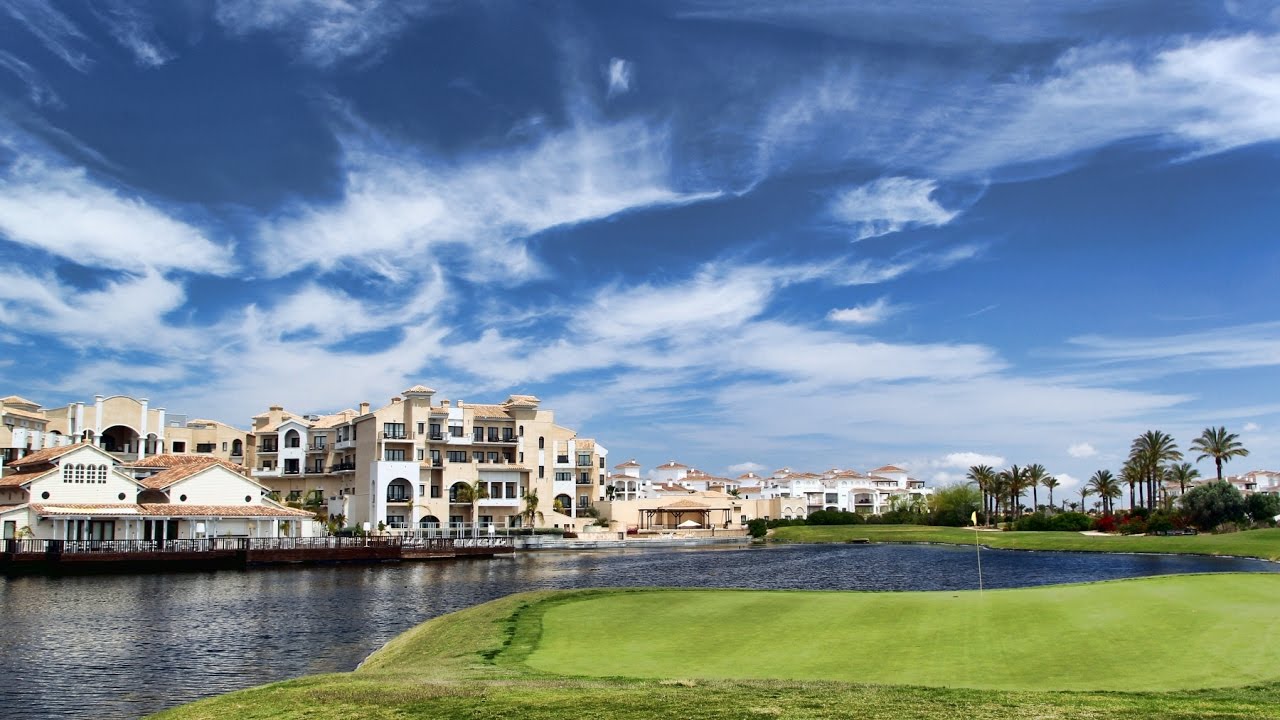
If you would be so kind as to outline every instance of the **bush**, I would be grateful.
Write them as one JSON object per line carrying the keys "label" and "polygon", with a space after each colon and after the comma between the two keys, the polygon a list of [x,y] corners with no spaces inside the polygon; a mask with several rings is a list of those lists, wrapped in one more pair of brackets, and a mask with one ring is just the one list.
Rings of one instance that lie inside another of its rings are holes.
{"label": "bush", "polygon": [[1117,531],[1119,522],[1116,517],[1110,514],[1106,514],[1095,519],[1093,523],[1093,530],[1106,533],[1113,533]]}
{"label": "bush", "polygon": [[1246,510],[1249,517],[1256,523],[1263,523],[1269,525],[1275,525],[1275,516],[1280,515],[1280,496],[1254,493],[1246,498]]}
{"label": "bush", "polygon": [[1134,535],[1145,534],[1147,531],[1147,524],[1145,519],[1139,514],[1135,514],[1125,519],[1118,527],[1119,532],[1125,535]]}
{"label": "bush", "polygon": [[1064,512],[1051,516],[1050,521],[1051,529],[1057,531],[1068,531],[1077,532],[1089,530],[1093,527],[1093,519],[1085,513],[1075,512]]}
{"label": "bush", "polygon": [[1047,516],[1042,513],[1036,513],[1025,515],[1014,522],[1013,529],[1019,531],[1047,531],[1051,529],[1051,525]]}
{"label": "bush", "polygon": [[961,510],[951,509],[942,509],[934,512],[929,516],[927,521],[929,525],[947,526],[954,527],[965,527],[970,525],[970,513],[966,513]]}
{"label": "bush", "polygon": [[752,519],[747,524],[747,528],[751,537],[759,539],[766,537],[768,530],[768,521],[761,519]]}
{"label": "bush", "polygon": [[1148,533],[1160,533],[1172,531],[1176,526],[1170,513],[1159,511],[1149,516],[1146,524]]}
{"label": "bush", "polygon": [[1215,481],[1191,489],[1182,498],[1182,506],[1192,525],[1203,531],[1208,531],[1226,523],[1238,523],[1245,520],[1246,512],[1246,501],[1238,489],[1226,481]]}
{"label": "bush", "polygon": [[804,522],[809,525],[847,525],[862,524],[864,521],[862,517],[855,513],[844,511],[819,510],[809,514]]}

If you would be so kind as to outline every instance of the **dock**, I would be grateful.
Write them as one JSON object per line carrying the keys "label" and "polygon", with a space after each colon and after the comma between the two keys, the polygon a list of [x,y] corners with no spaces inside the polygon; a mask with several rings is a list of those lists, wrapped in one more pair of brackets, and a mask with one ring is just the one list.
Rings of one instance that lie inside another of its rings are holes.
{"label": "dock", "polygon": [[38,574],[78,574],[124,572],[158,572],[233,569],[279,565],[398,562],[473,557],[490,557],[514,552],[514,541],[509,537],[440,538],[390,537],[324,537],[320,538],[210,538],[204,539],[79,541],[16,539],[4,540],[0,560],[0,573],[7,575]]}

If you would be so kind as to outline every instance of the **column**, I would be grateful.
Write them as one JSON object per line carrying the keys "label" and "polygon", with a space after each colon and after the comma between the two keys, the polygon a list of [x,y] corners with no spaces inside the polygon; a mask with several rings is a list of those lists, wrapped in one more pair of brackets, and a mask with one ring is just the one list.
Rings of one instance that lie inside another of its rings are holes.
{"label": "column", "polygon": [[148,431],[148,410],[149,400],[141,397],[140,402],[141,408],[139,430],[139,436],[137,452],[137,458],[140,460],[146,457],[146,446]]}
{"label": "column", "polygon": [[102,432],[102,417],[104,396],[100,395],[95,395],[95,411],[94,434],[94,444],[100,447],[102,444],[101,440]]}
{"label": "column", "polygon": [[158,455],[166,452],[166,444],[165,435],[167,426],[166,419],[166,412],[165,408],[158,408],[158,428],[156,429],[157,441],[157,445],[155,451]]}

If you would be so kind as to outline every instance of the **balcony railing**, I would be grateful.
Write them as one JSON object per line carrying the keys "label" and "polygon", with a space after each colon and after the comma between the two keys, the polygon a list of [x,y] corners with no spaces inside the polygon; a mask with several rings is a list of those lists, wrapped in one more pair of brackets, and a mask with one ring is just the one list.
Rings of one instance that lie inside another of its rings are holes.
{"label": "balcony railing", "polygon": [[288,475],[296,475],[301,474],[301,468],[286,468],[283,470],[283,474]]}
{"label": "balcony railing", "polygon": [[383,439],[389,440],[408,441],[413,439],[413,434],[407,431],[383,431],[381,435]]}
{"label": "balcony railing", "polygon": [[311,444],[307,446],[308,452],[325,452],[329,450],[328,444]]}
{"label": "balcony railing", "polygon": [[332,465],[330,468],[330,472],[346,472],[355,470],[355,462],[345,462]]}
{"label": "balcony railing", "polygon": [[441,432],[430,432],[428,435],[428,439],[432,441],[440,441],[444,440],[444,434]]}

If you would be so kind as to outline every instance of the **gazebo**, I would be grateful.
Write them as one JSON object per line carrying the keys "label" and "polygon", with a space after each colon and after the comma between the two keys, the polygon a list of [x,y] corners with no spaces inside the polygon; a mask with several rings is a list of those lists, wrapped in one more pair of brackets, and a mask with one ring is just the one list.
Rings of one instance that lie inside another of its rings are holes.
{"label": "gazebo", "polygon": [[722,521],[726,527],[732,520],[732,509],[729,505],[715,506],[688,499],[681,499],[653,508],[640,510],[640,530],[665,529],[675,529],[683,527],[691,527],[687,523],[692,521],[702,528],[711,527],[713,513],[723,513]]}

